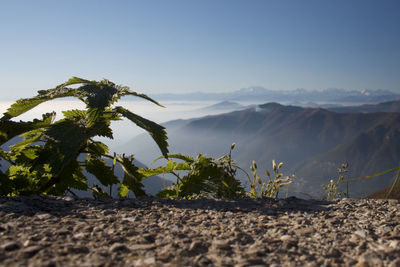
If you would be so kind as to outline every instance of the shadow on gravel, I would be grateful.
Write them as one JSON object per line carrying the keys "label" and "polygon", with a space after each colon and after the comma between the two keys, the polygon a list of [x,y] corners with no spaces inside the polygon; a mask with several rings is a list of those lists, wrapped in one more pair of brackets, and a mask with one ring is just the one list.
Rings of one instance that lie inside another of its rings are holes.
{"label": "shadow on gravel", "polygon": [[44,216],[47,214],[57,216],[76,215],[77,217],[81,217],[80,213],[74,209],[76,201],[72,198],[66,197],[38,196],[24,196],[20,197],[0,197],[0,218],[7,214],[13,217],[26,216]]}
{"label": "shadow on gravel", "polygon": [[188,200],[166,199],[159,199],[151,197],[147,197],[145,198],[139,198],[137,202],[149,205],[158,205],[171,206],[183,209],[195,209],[212,210],[224,212],[230,211],[231,212],[256,212],[267,215],[275,215],[284,212],[314,212],[330,210],[334,202],[318,200],[306,200],[294,197],[290,197],[285,199],[265,198],[253,199],[254,198],[234,199],[204,199]]}
{"label": "shadow on gravel", "polygon": [[257,199],[248,198],[242,199],[199,199],[193,200],[171,199],[161,199],[152,196],[126,199],[102,199],[98,200],[85,198],[79,199],[75,199],[71,197],[35,196],[29,196],[25,197],[0,197],[0,218],[7,214],[14,217],[25,216],[46,216],[46,214],[52,215],[57,217],[70,215],[79,218],[83,218],[87,217],[80,211],[90,208],[94,208],[100,212],[115,211],[121,209],[129,209],[134,210],[138,208],[165,207],[172,207],[181,209],[206,210],[212,210],[224,212],[256,212],[266,215],[274,215],[284,212],[317,212],[331,209],[333,202],[318,200],[306,200],[294,197],[290,197],[285,199],[263,198]]}

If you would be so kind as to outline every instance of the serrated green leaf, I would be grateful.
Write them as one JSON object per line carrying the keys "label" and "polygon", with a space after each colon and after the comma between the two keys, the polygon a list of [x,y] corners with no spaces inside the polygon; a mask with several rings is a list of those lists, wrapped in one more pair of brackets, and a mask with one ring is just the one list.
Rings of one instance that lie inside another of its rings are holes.
{"label": "serrated green leaf", "polygon": [[121,95],[130,95],[145,99],[161,107],[166,107],[149,97],[145,94],[135,92],[130,90],[129,87],[119,86],[120,92],[121,90]]}
{"label": "serrated green leaf", "polygon": [[57,88],[62,88],[70,85],[79,84],[90,84],[97,83],[94,81],[90,81],[85,79],[79,78],[74,76],[74,77],[71,78],[66,82],[56,87]]}
{"label": "serrated green leaf", "polygon": [[[194,158],[186,155],[181,154],[177,153],[179,154],[168,154],[167,157],[169,159],[179,159],[189,163],[192,163],[194,160]],[[159,156],[161,157],[157,157],[153,162],[154,163],[159,160],[162,159],[166,159],[166,157],[164,156]]]}
{"label": "serrated green leaf", "polygon": [[154,122],[141,117],[120,106],[118,106],[114,108],[114,110],[119,113],[133,122],[138,126],[147,131],[153,139],[156,142],[162,153],[165,157],[168,157],[168,147],[167,138],[168,140],[167,134],[164,127]]}
{"label": "serrated green leaf", "polygon": [[114,110],[107,108],[106,109],[103,113],[102,115],[104,120],[110,121],[109,120],[113,121],[122,120],[122,116],[118,113],[117,114]]}
{"label": "serrated green leaf", "polygon": [[86,110],[82,110],[75,109],[71,110],[63,111],[62,112],[65,118],[70,119],[79,119],[87,117],[87,112]]}
{"label": "serrated green leaf", "polygon": [[146,178],[149,177],[161,174],[166,172],[164,167],[157,167],[159,168],[149,169],[139,168],[138,171],[140,174],[142,176]]}
{"label": "serrated green leaf", "polygon": [[90,141],[87,147],[87,150],[88,152],[97,156],[100,157],[103,155],[107,154],[109,151],[109,150],[108,146],[101,142],[97,141]]}
{"label": "serrated green leaf", "polygon": [[8,153],[4,152],[1,148],[0,146],[0,157],[5,160],[8,161],[10,161],[11,160],[8,155]]}
{"label": "serrated green leaf", "polygon": [[160,198],[164,198],[179,197],[178,193],[177,195],[176,185],[174,185],[160,191],[160,192],[155,195]]}
{"label": "serrated green leaf", "polygon": [[191,169],[190,164],[185,162],[186,163],[178,163],[174,162],[170,159],[165,167],[161,167],[155,168],[154,169],[142,168],[138,169],[138,172],[145,178],[157,175],[164,173],[171,173],[175,171],[187,171]]}
{"label": "serrated green leaf", "polygon": [[38,157],[38,152],[43,148],[39,146],[30,146],[32,147],[27,147],[20,151],[16,152],[12,151],[8,154],[10,158],[10,159],[14,160],[14,163],[24,166],[31,166],[33,161]]}
{"label": "serrated green leaf", "polygon": [[0,120],[0,145],[4,144],[4,143],[13,138],[25,132],[30,131],[36,129],[45,128],[49,127],[52,123],[55,117],[55,112],[51,113],[47,113],[42,115],[42,120],[35,119],[35,120],[28,122],[16,122],[8,120]]}
{"label": "serrated green leaf", "polygon": [[86,177],[83,174],[82,168],[76,160],[70,162],[63,170],[58,177],[58,182],[45,193],[55,195],[60,195],[64,194],[68,189],[72,188],[80,190],[88,190],[88,185]]}
{"label": "serrated green leaf", "polygon": [[89,127],[87,129],[88,136],[91,137],[99,136],[103,137],[107,137],[111,139],[113,139],[113,133],[111,128],[110,127],[110,122],[106,120],[104,120],[100,118],[100,119],[93,124]]}
{"label": "serrated green leaf", "polygon": [[89,156],[86,159],[86,170],[90,173],[94,175],[100,181],[102,185],[107,186],[114,184],[118,184],[120,182],[116,176],[114,174],[112,170],[112,167],[109,166],[101,159]]}
{"label": "serrated green leaf", "polygon": [[118,196],[121,197],[125,197],[127,196],[129,192],[129,188],[126,186],[122,184],[119,188],[118,191],[119,191]]}
{"label": "serrated green leaf", "polygon": [[38,95],[32,98],[20,99],[13,104],[11,106],[3,116],[2,120],[9,119],[20,115],[26,112],[40,104],[47,101],[59,98],[70,96],[76,96],[76,89],[67,88],[61,87],[57,87],[57,88],[46,90],[39,91]]}
{"label": "serrated green leaf", "polygon": [[118,158],[118,162],[120,163],[122,168],[124,172],[124,176],[122,184],[128,187],[133,192],[136,197],[141,196],[145,196],[146,194],[144,190],[143,191],[144,186],[141,181],[145,178],[138,172],[138,168],[132,163],[133,159],[134,158],[128,158],[124,156],[119,156]]}
{"label": "serrated green leaf", "polygon": [[42,135],[43,135],[44,129],[34,129],[36,130],[29,131],[22,134],[23,140],[18,143],[17,143],[10,147],[12,154],[18,153],[25,149],[27,147],[34,143],[39,141]]}
{"label": "serrated green leaf", "polygon": [[32,164],[32,169],[38,168],[41,165],[47,163],[51,166],[51,172],[56,178],[70,162],[76,159],[87,143],[87,138],[85,127],[75,122],[68,119],[64,119],[53,124],[45,131],[44,137],[47,141],[43,148],[39,153],[38,157]]}

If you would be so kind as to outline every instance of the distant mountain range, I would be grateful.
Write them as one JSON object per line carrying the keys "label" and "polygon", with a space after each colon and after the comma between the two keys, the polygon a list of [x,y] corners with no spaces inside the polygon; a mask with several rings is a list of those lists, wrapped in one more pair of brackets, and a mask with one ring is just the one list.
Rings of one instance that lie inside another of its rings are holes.
{"label": "distant mountain range", "polygon": [[[330,179],[337,179],[336,169],[344,162],[350,163],[348,178],[362,176],[371,174],[400,165],[400,113],[390,113],[386,112],[390,106],[390,111],[400,111],[400,101],[381,104],[340,109],[336,108],[335,112],[319,108],[305,108],[269,103],[252,108],[218,115],[204,117],[197,119],[176,121],[164,124],[168,130],[170,149],[171,153],[180,153],[193,155],[200,153],[217,157],[227,153],[232,142],[236,142],[238,148],[233,152],[233,157],[243,169],[248,170],[252,159],[257,161],[261,174],[266,169],[271,169],[271,160],[284,161],[286,174],[296,173],[296,184],[291,188],[319,196],[323,193],[321,185],[328,183]],[[386,187],[392,182],[393,176],[388,175],[359,182],[355,182],[350,185],[351,198],[365,196]],[[143,135],[135,138],[123,146],[136,154],[138,158],[147,163],[152,161],[159,153],[149,137]],[[345,113],[349,109],[353,113]],[[246,182],[244,175],[241,179]]]}
{"label": "distant mountain range", "polygon": [[232,110],[238,110],[245,109],[246,107],[236,102],[230,101],[223,101],[218,103],[199,109],[202,111],[207,111]]}
{"label": "distant mountain range", "polygon": [[223,93],[206,93],[198,92],[183,94],[150,94],[150,96],[160,101],[171,100],[222,101],[258,101],[287,103],[296,102],[318,102],[341,103],[377,103],[400,99],[400,94],[392,92],[388,90],[350,90],[331,88],[323,90],[313,90],[297,89],[292,91],[286,90],[272,90],[261,87],[248,87],[233,92]]}

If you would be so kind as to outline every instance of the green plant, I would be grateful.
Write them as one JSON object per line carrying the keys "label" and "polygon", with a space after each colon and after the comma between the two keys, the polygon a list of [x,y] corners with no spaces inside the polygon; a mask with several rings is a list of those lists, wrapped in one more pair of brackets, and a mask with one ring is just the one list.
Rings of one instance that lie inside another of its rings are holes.
{"label": "green plant", "polygon": [[269,181],[263,182],[257,172],[257,165],[254,159],[250,168],[253,175],[253,181],[249,177],[250,185],[250,190],[249,195],[254,198],[263,197],[277,197],[281,187],[288,186],[292,183],[292,179],[296,176],[293,175],[284,177],[280,170],[283,166],[282,162],[276,165],[275,160],[272,160],[273,178],[268,170],[266,171],[266,175]]}
{"label": "green plant", "polygon": [[325,185],[323,185],[323,189],[327,192],[327,196],[324,199],[328,200],[343,197],[349,197],[349,181],[346,181],[346,192],[341,192],[339,189],[339,184],[344,182],[344,173],[347,173],[348,171],[349,164],[347,162],[343,164],[340,166],[342,167],[337,169],[338,177],[337,181],[335,183],[334,180],[330,180],[329,184]]}
{"label": "green plant", "polygon": [[[349,179],[344,179],[343,174],[347,172],[347,169],[349,166],[350,165],[348,163],[342,164],[341,168],[338,168],[338,172],[339,176],[337,181],[330,180],[330,183],[327,185],[323,185],[323,190],[327,191],[327,195],[324,199],[332,199],[339,198],[343,196],[345,197],[349,197],[349,188],[348,183],[368,179],[389,173],[394,171],[398,171],[395,179],[391,187],[388,191],[385,197],[387,200],[392,192],[392,191],[398,181],[400,177],[400,167],[398,167],[386,170],[381,172],[366,176]],[[339,191],[339,184],[344,184],[342,183],[346,183],[346,193],[342,192]]]}
{"label": "green plant", "polygon": [[[18,100],[11,106],[0,120],[0,146],[19,135],[23,139],[10,147],[10,151],[0,150],[0,157],[11,165],[5,173],[0,172],[0,195],[50,194],[61,195],[73,188],[81,190],[92,190],[95,196],[108,196],[94,185],[91,189],[83,172],[84,169],[95,176],[103,186],[111,186],[119,183],[119,196],[126,196],[131,189],[136,196],[145,195],[142,182],[144,178],[133,163],[133,156],[117,155],[108,155],[108,146],[94,139],[100,136],[112,139],[113,135],[110,125],[112,121],[120,120],[125,117],[148,132],[157,144],[164,156],[168,155],[168,146],[166,133],[164,127],[133,113],[121,106],[113,106],[122,96],[131,95],[142,98],[162,107],[159,103],[145,95],[131,91],[128,87],[116,85],[108,80],[94,81],[74,77],[53,89],[39,91],[36,97]],[[64,118],[55,122],[55,112],[44,114],[41,120],[36,119],[30,122],[16,121],[11,120],[44,102],[63,97],[76,97],[86,104],[86,110],[71,110],[63,111]],[[113,170],[117,161],[122,167],[125,174],[122,182],[115,176]],[[107,165],[103,158],[113,159],[112,167]],[[72,85],[77,88],[68,87]]]}
{"label": "green plant", "polygon": [[[235,145],[232,144],[229,154],[216,159],[198,154],[196,158],[179,154],[168,155],[169,160],[166,165],[153,169],[143,169],[139,170],[143,176],[147,177],[160,174],[169,173],[173,175],[177,178],[177,182],[171,186],[163,190],[156,195],[160,197],[193,198],[197,196],[210,196],[218,198],[231,198],[244,196],[244,190],[241,186],[239,181],[235,179],[236,172],[238,168],[232,160],[231,153]],[[176,162],[170,159],[177,159],[183,162]],[[156,161],[165,157],[158,157]],[[182,176],[182,172],[187,174]]]}

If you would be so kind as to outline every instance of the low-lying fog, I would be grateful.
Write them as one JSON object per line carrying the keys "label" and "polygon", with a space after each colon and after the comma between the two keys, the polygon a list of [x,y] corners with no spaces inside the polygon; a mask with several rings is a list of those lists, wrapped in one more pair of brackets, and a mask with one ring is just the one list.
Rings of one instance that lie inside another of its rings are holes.
{"label": "low-lying fog", "polygon": [[[264,103],[244,102],[236,102],[236,106],[225,105],[217,107],[210,107],[220,102],[204,101],[166,101],[159,103],[165,106],[164,108],[147,101],[136,101],[120,101],[116,104],[127,108],[131,111],[145,118],[160,124],[173,120],[195,118],[204,116],[229,112],[238,109],[245,108],[249,106]],[[41,115],[47,112],[55,111],[57,115],[56,120],[61,119],[63,116],[61,111],[73,109],[85,109],[84,103],[78,100],[73,99],[67,100],[55,100],[43,103],[31,110],[13,120],[19,120],[28,121],[37,118],[41,118]],[[114,135],[114,141],[107,138],[98,138],[108,145],[112,151],[119,153],[124,153],[127,151],[120,151],[121,145],[136,136],[145,132],[127,119],[120,121],[116,121],[112,123],[112,127]],[[0,102],[0,114],[3,114],[10,106],[14,102]],[[227,103],[232,105],[232,102]]]}

